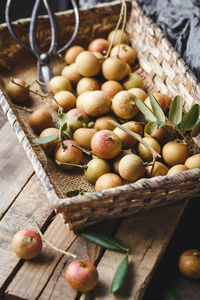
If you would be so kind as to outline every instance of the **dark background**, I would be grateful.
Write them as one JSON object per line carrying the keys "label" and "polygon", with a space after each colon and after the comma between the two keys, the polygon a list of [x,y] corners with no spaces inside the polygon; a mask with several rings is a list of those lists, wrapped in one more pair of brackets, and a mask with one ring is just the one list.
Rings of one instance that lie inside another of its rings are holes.
{"label": "dark background", "polygon": [[[186,249],[193,248],[200,249],[200,240],[199,236],[200,220],[199,216],[200,212],[200,199],[196,198],[191,200],[189,205],[185,211],[161,262],[157,269],[154,277],[145,295],[144,300],[175,300],[175,298],[164,298],[164,290],[168,288],[172,289],[178,295],[180,300],[200,300],[200,280],[189,280],[181,275],[177,267],[177,260],[182,251]],[[145,11],[158,25],[195,74],[200,81],[200,0],[138,0]],[[35,0],[13,0],[11,7],[11,19],[13,20],[24,17],[30,17],[33,5]],[[58,0],[49,0],[50,5],[54,11],[61,11],[71,8],[70,1]],[[88,7],[95,4],[110,1],[100,0],[79,0],[79,7]],[[6,0],[0,0],[0,23],[5,21],[4,16]],[[41,6],[40,14],[45,14],[45,8]]]}

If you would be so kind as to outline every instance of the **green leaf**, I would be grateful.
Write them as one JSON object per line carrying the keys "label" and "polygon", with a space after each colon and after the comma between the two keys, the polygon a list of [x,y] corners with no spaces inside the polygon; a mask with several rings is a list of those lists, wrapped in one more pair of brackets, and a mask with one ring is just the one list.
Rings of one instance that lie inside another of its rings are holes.
{"label": "green leaf", "polygon": [[156,99],[153,94],[149,93],[149,97],[151,104],[152,108],[159,123],[165,123],[165,115],[157,100]]}
{"label": "green leaf", "polygon": [[200,132],[200,120],[198,120],[198,121],[194,127],[193,128],[191,132],[191,136],[194,137],[198,136],[198,135]]}
{"label": "green leaf", "polygon": [[181,122],[183,113],[182,108],[183,110],[183,104],[180,98],[180,96],[175,96],[170,106],[169,115],[169,119],[171,123],[175,125],[175,126]]}
{"label": "green leaf", "polygon": [[94,232],[95,231],[85,231],[82,233],[82,237],[83,236],[89,240],[89,241],[94,243],[104,248],[119,252],[127,252],[128,250],[120,241],[112,237]]}
{"label": "green leaf", "polygon": [[111,293],[114,293],[120,289],[120,288],[123,284],[127,275],[128,271],[128,255],[125,256],[125,257],[119,265],[116,271],[112,282],[111,289]]}
{"label": "green leaf", "polygon": [[61,128],[66,124],[67,124],[67,115],[64,113],[60,113],[56,116],[58,117],[59,124]]}
{"label": "green leaf", "polygon": [[68,197],[73,197],[78,195],[82,195],[86,193],[87,193],[87,191],[83,189],[79,190],[75,190],[67,192],[66,195]]}
{"label": "green leaf", "polygon": [[32,142],[35,144],[45,144],[54,140],[58,138],[59,134],[58,133],[56,134],[45,137],[34,139]]}
{"label": "green leaf", "polygon": [[150,122],[146,124],[144,129],[144,133],[150,135],[150,136],[154,134],[158,128],[158,123],[156,122]]}
{"label": "green leaf", "polygon": [[163,300],[179,300],[179,298],[175,293],[173,290],[169,289],[165,289],[163,296]]}
{"label": "green leaf", "polygon": [[194,104],[188,112],[183,117],[182,121],[180,123],[180,128],[185,131],[189,131],[189,130],[193,129],[194,125],[195,125],[199,118],[200,109],[198,104]]}
{"label": "green leaf", "polygon": [[141,99],[137,98],[136,99],[136,104],[137,106],[144,115],[145,118],[147,122],[156,122],[158,121],[156,117],[148,107]]}

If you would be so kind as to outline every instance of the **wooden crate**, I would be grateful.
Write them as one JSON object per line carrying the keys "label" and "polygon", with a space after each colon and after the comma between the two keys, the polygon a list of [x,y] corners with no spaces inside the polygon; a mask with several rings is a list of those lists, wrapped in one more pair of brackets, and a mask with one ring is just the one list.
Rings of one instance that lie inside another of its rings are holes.
{"label": "wooden crate", "polygon": [[[172,176],[156,177],[140,183],[133,183],[100,192],[94,192],[93,186],[86,181],[81,171],[74,171],[66,172],[60,169],[51,158],[47,158],[40,146],[33,144],[32,141],[35,137],[28,124],[28,113],[15,107],[7,95],[5,87],[11,76],[18,77],[30,82],[37,78],[36,61],[32,55],[24,50],[10,37],[6,25],[1,25],[0,30],[1,39],[0,44],[0,70],[1,78],[0,103],[28,157],[45,188],[51,204],[58,213],[62,213],[65,222],[69,224],[71,229],[76,231],[107,218],[110,219],[138,213],[155,207],[173,203],[179,200],[187,199],[199,193],[200,169],[183,172]],[[186,110],[194,102],[200,103],[200,90],[197,80],[164,36],[162,32],[144,13],[134,0],[127,3],[129,14],[127,28],[132,44],[136,49],[140,67],[137,71],[142,77],[147,90],[162,92],[172,96],[181,95],[185,101]],[[108,4],[100,5],[92,9],[80,11],[80,28],[74,43],[85,46],[93,39],[97,37],[105,37],[116,25],[120,10],[121,2],[113,2]],[[72,11],[64,13],[60,13],[55,16],[59,27],[59,39],[64,44],[72,34],[74,27],[74,16]],[[38,22],[37,37],[44,49],[49,43],[51,36],[47,17],[41,17]],[[20,20],[14,23],[15,32],[25,43],[28,39],[29,20]],[[48,108],[54,115],[54,122],[56,116],[51,108],[50,99],[42,103],[38,96],[32,95],[29,107],[35,109],[40,106]],[[70,198],[66,197],[66,192],[82,187],[90,192],[86,194]],[[53,62],[54,75],[59,74],[64,62],[57,56]]]}

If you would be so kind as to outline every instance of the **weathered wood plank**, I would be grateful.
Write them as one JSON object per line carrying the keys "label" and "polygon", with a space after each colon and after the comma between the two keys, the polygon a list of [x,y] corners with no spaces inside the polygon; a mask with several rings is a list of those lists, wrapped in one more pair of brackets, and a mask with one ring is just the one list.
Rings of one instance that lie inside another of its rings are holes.
{"label": "weathered wood plank", "polygon": [[116,237],[120,239],[130,250],[129,261],[129,268],[127,280],[121,290],[112,297],[110,293],[110,289],[114,273],[117,267],[122,260],[124,256],[123,254],[110,251],[106,251],[98,266],[99,278],[99,283],[92,293],[98,299],[132,299],[137,300],[141,299],[148,284],[155,268],[169,241],[179,219],[188,201],[184,202],[180,202],[173,206],[155,209],[145,213],[146,214],[131,217],[124,219],[120,227],[117,232]]}
{"label": "weathered wood plank", "polygon": [[[65,279],[65,270],[67,266],[73,259],[68,257],[64,256],[56,268],[50,280],[44,290],[39,299],[43,300],[48,299],[55,300],[59,299],[60,300],[71,300],[77,298],[77,292],[71,288],[67,283]],[[91,243],[81,236],[78,237],[69,249],[69,251],[75,254],[80,258],[86,259],[94,263],[101,257],[102,253],[101,248]],[[97,224],[92,227],[93,230],[104,233],[111,234],[113,233],[116,227],[119,223],[119,219],[114,221],[107,221]]]}
{"label": "weathered wood plank", "polygon": [[[46,243],[44,243],[43,248],[41,255],[37,258],[31,261],[25,261],[23,265],[14,278],[11,283],[8,287],[6,291],[6,299],[12,299],[16,296],[23,299],[36,299],[41,293],[49,279],[57,264],[61,260],[62,256],[60,255]],[[66,250],[76,238],[76,235],[71,231],[69,231],[68,226],[64,224],[61,214],[57,216],[53,221],[46,231],[44,235],[48,241],[50,241],[52,244],[61,249]],[[24,284],[26,281],[26,288],[24,288]]]}
{"label": "weathered wood plank", "polygon": [[0,294],[2,294],[14,272],[20,262],[19,258],[16,256],[11,247],[11,243],[13,235],[19,230],[23,228],[34,228],[34,222],[37,221],[41,227],[52,215],[53,211],[50,206],[44,190],[39,180],[35,174],[26,185],[23,190],[9,209],[3,218],[0,222],[0,247],[1,251],[0,258]]}
{"label": "weathered wood plank", "polygon": [[0,219],[5,212],[12,203],[27,181],[33,173],[33,169],[31,164],[27,158],[25,153],[17,139],[13,131],[8,122],[7,122],[0,131],[1,148],[0,151]]}

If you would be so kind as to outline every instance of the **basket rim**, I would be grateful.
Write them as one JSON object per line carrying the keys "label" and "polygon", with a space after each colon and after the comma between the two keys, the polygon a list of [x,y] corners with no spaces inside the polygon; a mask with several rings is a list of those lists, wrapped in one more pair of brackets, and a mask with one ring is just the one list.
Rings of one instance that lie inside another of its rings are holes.
{"label": "basket rim", "polygon": [[[101,201],[101,198],[108,199],[108,198],[117,196],[122,193],[128,193],[127,186],[131,191],[138,190],[144,190],[145,187],[151,190],[158,188],[162,189],[166,189],[166,185],[173,184],[178,184],[193,179],[197,180],[200,176],[200,169],[195,169],[186,171],[172,175],[161,176],[148,179],[142,182],[126,184],[122,186],[98,192],[93,192],[82,195],[71,197],[62,198],[58,197],[54,188],[50,181],[48,176],[32,147],[24,131],[2,91],[0,88],[0,103],[7,117],[26,153],[33,166],[36,173],[39,177],[45,189],[51,204],[58,212],[67,207],[76,204],[78,205],[89,202],[92,200]],[[156,35],[169,45],[170,50],[174,52],[178,61],[182,64],[182,68],[186,69],[186,75],[192,78],[200,88],[200,84],[195,76],[171,44],[164,35],[160,28],[149,18],[135,0],[130,1],[128,0],[127,3],[132,3],[132,6],[137,7],[146,20],[148,20],[153,28]],[[80,9],[84,12],[94,8],[104,8],[119,5],[122,1],[113,1],[112,3],[108,2],[86,9]],[[14,22],[17,25],[23,21],[25,23],[30,21],[30,17],[25,19],[20,19]],[[58,15],[72,15],[73,11],[71,10],[55,14]],[[4,29],[8,26],[4,23],[0,26],[0,30]],[[41,16],[40,19],[45,19],[49,16]]]}

